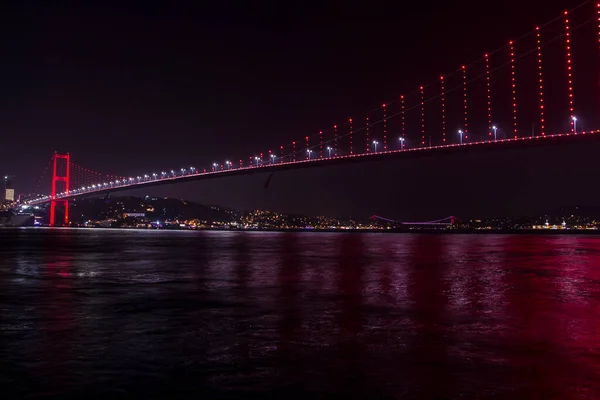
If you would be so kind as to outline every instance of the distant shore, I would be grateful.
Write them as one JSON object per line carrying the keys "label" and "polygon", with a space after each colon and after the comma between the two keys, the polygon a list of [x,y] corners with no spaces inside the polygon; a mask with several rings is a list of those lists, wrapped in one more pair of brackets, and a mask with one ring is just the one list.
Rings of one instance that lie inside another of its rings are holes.
{"label": "distant shore", "polygon": [[[389,233],[418,234],[476,234],[487,235],[492,234],[517,235],[600,235],[600,230],[581,230],[559,229],[471,229],[467,228],[447,229],[403,229],[399,228],[387,229],[317,229],[311,228],[305,229],[301,228],[279,229],[270,228],[256,229],[243,229],[203,228],[194,228],[190,229],[182,228],[177,229],[171,228],[163,229],[141,228],[130,227],[122,228],[94,227],[82,227],[72,226],[70,227],[57,227],[52,229],[91,229],[114,230],[133,230],[166,231],[216,231],[239,232],[282,232],[305,233],[380,233],[384,234]],[[52,227],[21,227],[19,228],[45,228],[49,229]],[[15,229],[20,227],[3,227]]]}

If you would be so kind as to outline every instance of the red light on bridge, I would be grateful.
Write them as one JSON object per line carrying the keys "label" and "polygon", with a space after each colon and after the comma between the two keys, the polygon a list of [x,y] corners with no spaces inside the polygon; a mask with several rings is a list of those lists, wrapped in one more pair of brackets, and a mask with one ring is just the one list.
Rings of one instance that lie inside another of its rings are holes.
{"label": "red light on bridge", "polygon": [[349,148],[350,154],[353,154],[353,137],[352,139],[353,133],[353,126],[352,124],[353,122],[351,117],[349,120],[349,140],[350,150]]}
{"label": "red light on bridge", "polygon": [[444,76],[440,76],[441,90],[441,112],[442,134],[442,142],[445,143],[446,141],[446,125],[445,104],[445,87]]}
{"label": "red light on bridge", "polygon": [[323,131],[319,131],[319,138],[320,154],[320,158],[323,158]]}
{"label": "red light on bridge", "polygon": [[337,155],[338,151],[338,126],[336,125],[334,125],[334,155],[338,156]]}
{"label": "red light on bridge", "polygon": [[515,66],[514,48],[513,41],[510,41],[509,44],[510,57],[511,75],[512,99],[513,128],[514,137],[515,139],[518,137],[517,118],[516,92]]}
{"label": "red light on bridge", "polygon": [[491,96],[491,86],[490,67],[490,63],[489,56],[487,53],[484,55],[485,63],[486,89],[487,108],[488,130],[488,135],[491,139],[492,133],[492,119]]}
{"label": "red light on bridge", "polygon": [[543,75],[542,48],[541,43],[541,37],[540,28],[536,27],[537,58],[538,73],[539,89],[539,98],[540,120],[540,131],[542,136],[546,135],[545,134],[544,105],[544,101],[543,82],[544,84]]}
{"label": "red light on bridge", "polygon": [[383,130],[383,147],[384,151],[387,150],[387,111],[386,104],[383,104],[383,126],[382,124]]}
{"label": "red light on bridge", "polygon": [[404,140],[405,136],[405,104],[404,95],[402,95],[400,96],[401,104],[401,136]]}
{"label": "red light on bridge", "polygon": [[[57,200],[57,182],[64,182],[64,192],[66,193],[70,191],[70,171],[71,167],[70,162],[70,155],[69,153],[61,155],[55,152],[52,159],[53,165],[53,171],[51,183],[50,219],[50,225],[53,226],[56,224],[55,217],[56,204],[63,204],[64,208],[64,224],[68,226],[69,218],[69,209],[68,200]],[[58,160],[64,160],[64,171],[59,171],[58,164]]]}
{"label": "red light on bridge", "polygon": [[419,90],[420,88],[421,112],[421,145],[424,146],[425,144],[425,112],[424,91],[424,87],[420,86]]}
{"label": "red light on bridge", "polygon": [[465,140],[468,140],[468,107],[467,86],[467,82],[466,67],[464,64],[461,69],[462,69],[463,85],[463,95],[464,117],[464,136]]}
{"label": "red light on bridge", "polygon": [[597,11],[597,20],[598,24],[597,28],[598,40],[599,49],[600,47],[600,3],[597,3],[596,7]]}
{"label": "red light on bridge", "polygon": [[369,153],[370,149],[369,132],[370,134],[369,121],[369,117],[366,117],[365,122],[365,129],[366,147],[366,153]]}
{"label": "red light on bridge", "polygon": [[308,160],[310,157],[309,150],[309,138],[307,135],[305,138],[305,146],[306,154],[305,158]]}
{"label": "red light on bridge", "polygon": [[567,78],[568,100],[569,117],[570,117],[571,132],[575,134],[574,102],[573,97],[573,86],[572,82],[573,78],[572,67],[571,42],[570,35],[570,28],[568,16],[568,11],[564,11],[565,19],[565,46],[567,69]]}

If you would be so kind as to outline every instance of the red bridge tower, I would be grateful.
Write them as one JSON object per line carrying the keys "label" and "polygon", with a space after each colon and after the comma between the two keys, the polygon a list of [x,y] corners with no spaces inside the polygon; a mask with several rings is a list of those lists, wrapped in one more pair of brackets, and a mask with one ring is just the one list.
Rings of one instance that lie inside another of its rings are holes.
{"label": "red bridge tower", "polygon": [[59,192],[61,193],[70,191],[69,185],[70,175],[70,157],[69,153],[65,154],[57,154],[55,151],[53,158],[53,169],[50,208],[50,226],[56,226],[55,215],[56,204],[60,204],[64,205],[64,224],[68,225],[69,216],[68,207],[68,200],[56,199],[57,189],[57,184],[61,182]]}

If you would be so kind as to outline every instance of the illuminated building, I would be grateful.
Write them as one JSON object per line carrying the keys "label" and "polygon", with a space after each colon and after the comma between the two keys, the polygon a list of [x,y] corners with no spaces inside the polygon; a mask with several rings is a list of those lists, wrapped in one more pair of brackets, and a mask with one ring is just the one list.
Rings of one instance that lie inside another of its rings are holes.
{"label": "illuminated building", "polygon": [[3,201],[14,202],[15,200],[14,180],[14,176],[8,175],[7,174],[4,178],[4,191],[2,199]]}

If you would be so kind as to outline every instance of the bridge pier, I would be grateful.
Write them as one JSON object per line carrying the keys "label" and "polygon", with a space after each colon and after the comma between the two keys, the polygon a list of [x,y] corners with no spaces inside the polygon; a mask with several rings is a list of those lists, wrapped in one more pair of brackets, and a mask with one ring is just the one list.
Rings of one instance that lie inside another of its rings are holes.
{"label": "bridge pier", "polygon": [[64,206],[64,225],[68,225],[69,221],[69,207],[68,200],[52,200],[50,204],[50,226],[56,226],[56,208],[57,204],[60,204]]}

